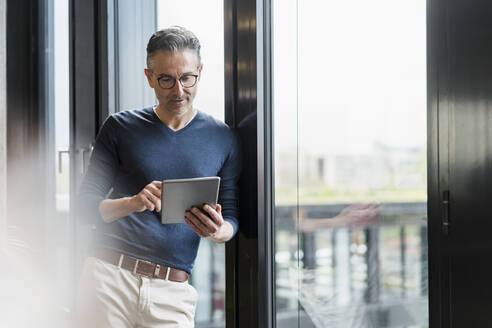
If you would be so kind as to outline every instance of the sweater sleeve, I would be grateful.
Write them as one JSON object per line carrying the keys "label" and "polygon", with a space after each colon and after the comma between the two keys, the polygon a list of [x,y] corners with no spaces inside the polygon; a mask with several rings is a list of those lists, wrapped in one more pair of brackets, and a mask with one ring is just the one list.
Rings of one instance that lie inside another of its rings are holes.
{"label": "sweater sleeve", "polygon": [[228,156],[224,164],[219,173],[221,180],[219,192],[219,203],[222,207],[222,213],[224,220],[230,223],[234,230],[233,236],[237,233],[238,227],[238,219],[239,211],[238,206],[239,200],[238,202],[239,193],[237,184],[240,174],[241,153],[237,135],[232,132],[232,140]]}
{"label": "sweater sleeve", "polygon": [[116,122],[111,115],[104,123],[95,140],[94,147],[86,174],[80,186],[77,199],[78,199],[76,209],[78,214],[77,217],[82,223],[93,224],[102,219],[98,208],[100,202],[106,198],[113,185],[118,165],[118,155],[115,133]]}

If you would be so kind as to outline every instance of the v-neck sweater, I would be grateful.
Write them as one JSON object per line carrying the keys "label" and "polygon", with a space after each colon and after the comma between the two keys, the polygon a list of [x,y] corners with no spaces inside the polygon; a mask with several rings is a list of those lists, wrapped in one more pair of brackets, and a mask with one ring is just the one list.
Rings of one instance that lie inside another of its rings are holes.
{"label": "v-neck sweater", "polygon": [[114,199],[136,195],[150,182],[157,180],[217,176],[221,177],[218,203],[222,204],[222,215],[233,227],[236,234],[238,227],[238,199],[237,182],[240,172],[240,156],[238,139],[234,131],[225,124],[198,110],[191,121],[183,128],[175,131],[162,122],[157,116],[152,107],[142,109],[120,112],[112,115],[106,120],[97,136],[87,172],[79,190],[78,206],[80,215],[85,221],[94,225],[92,249],[106,248],[145,260],[191,272],[201,238],[186,223],[170,224],[161,224],[160,212],[153,211],[135,212],[109,223],[104,222],[98,210],[99,203],[106,198]]}

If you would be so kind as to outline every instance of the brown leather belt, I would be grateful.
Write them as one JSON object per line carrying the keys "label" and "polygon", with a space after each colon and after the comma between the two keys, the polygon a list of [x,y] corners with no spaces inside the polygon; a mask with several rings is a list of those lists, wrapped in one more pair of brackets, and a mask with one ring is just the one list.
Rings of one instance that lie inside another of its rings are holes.
{"label": "brown leather belt", "polygon": [[188,273],[178,269],[160,265],[147,261],[139,259],[107,249],[101,249],[94,252],[93,255],[98,258],[109,263],[120,267],[136,274],[139,274],[154,278],[158,278],[178,282],[184,282],[188,280]]}

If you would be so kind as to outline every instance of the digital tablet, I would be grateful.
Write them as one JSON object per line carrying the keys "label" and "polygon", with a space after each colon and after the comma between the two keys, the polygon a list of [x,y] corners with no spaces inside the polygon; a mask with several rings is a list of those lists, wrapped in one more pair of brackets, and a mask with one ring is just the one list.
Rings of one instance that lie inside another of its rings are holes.
{"label": "digital tablet", "polygon": [[162,181],[162,202],[161,221],[163,224],[184,223],[185,212],[195,206],[201,209],[204,203],[208,203],[214,206],[217,204],[220,182],[220,177],[204,177],[200,178],[182,179],[166,180]]}

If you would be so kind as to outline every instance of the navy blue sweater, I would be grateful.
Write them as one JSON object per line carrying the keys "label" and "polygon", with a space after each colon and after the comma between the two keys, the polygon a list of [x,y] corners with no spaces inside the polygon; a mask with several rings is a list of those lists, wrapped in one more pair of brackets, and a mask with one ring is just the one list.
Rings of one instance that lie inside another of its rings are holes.
{"label": "navy blue sweater", "polygon": [[237,136],[228,126],[208,115],[199,111],[189,124],[180,130],[174,131],[161,121],[151,107],[138,110],[120,112],[109,117],[105,122],[96,139],[88,170],[79,191],[79,206],[82,218],[95,226],[92,248],[108,248],[125,254],[156,263],[181,269],[190,272],[197,254],[200,238],[186,223],[161,225],[160,212],[148,211],[134,213],[109,223],[104,222],[98,210],[99,203],[106,198],[116,199],[137,194],[149,183],[155,180],[216,176],[221,176],[219,201],[224,219],[232,224],[235,234],[238,227],[237,219],[238,215],[237,182],[240,172],[240,162]]}

